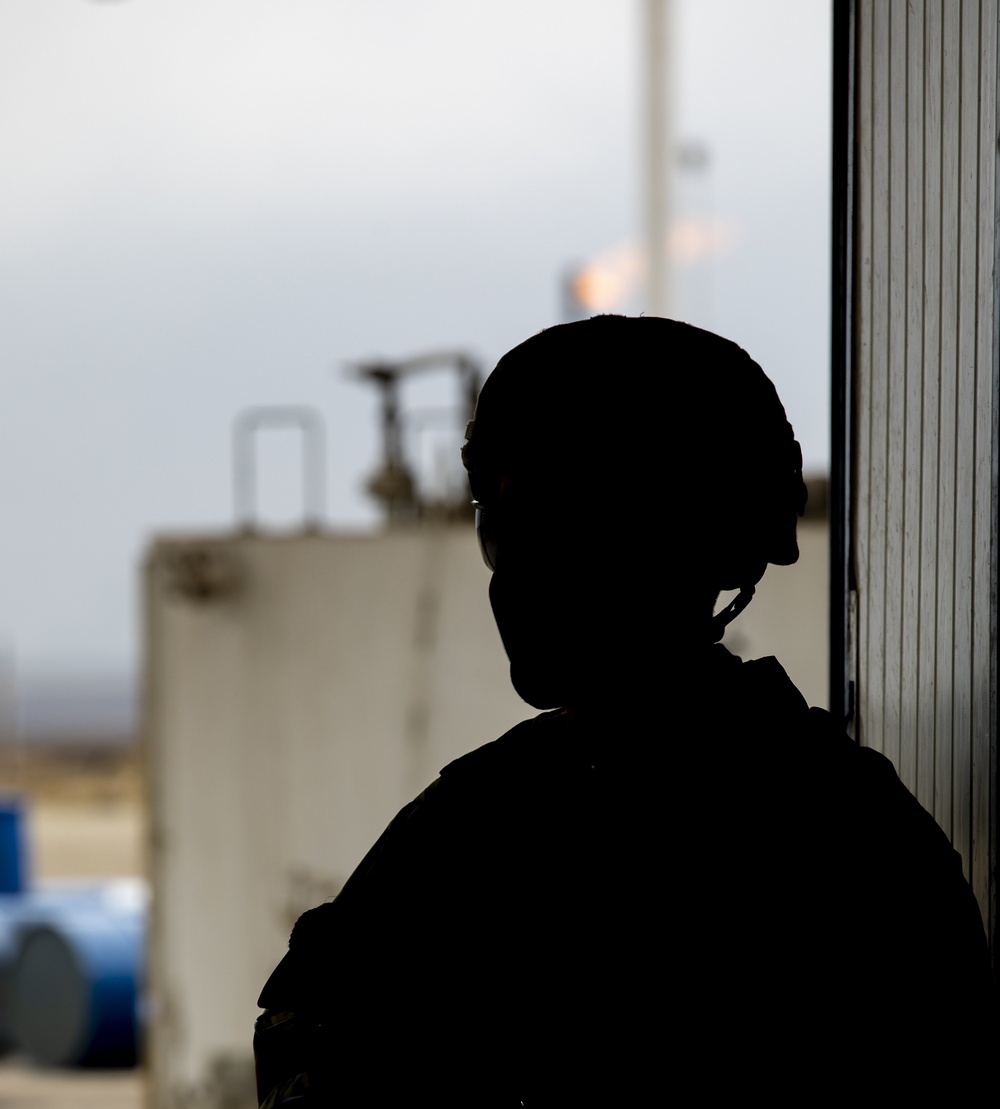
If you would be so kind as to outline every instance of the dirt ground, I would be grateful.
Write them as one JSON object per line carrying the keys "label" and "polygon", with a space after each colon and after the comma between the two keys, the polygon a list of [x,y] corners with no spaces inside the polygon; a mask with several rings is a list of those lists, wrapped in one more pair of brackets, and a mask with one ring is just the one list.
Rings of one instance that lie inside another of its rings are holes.
{"label": "dirt ground", "polygon": [[143,1085],[141,1071],[51,1071],[34,1069],[17,1061],[0,1061],[0,1109],[143,1109]]}
{"label": "dirt ground", "polygon": [[133,746],[100,747],[74,744],[73,746],[0,751],[0,791],[21,794],[27,804],[29,870],[34,881],[67,878],[109,878],[145,875],[143,794],[138,753]]}

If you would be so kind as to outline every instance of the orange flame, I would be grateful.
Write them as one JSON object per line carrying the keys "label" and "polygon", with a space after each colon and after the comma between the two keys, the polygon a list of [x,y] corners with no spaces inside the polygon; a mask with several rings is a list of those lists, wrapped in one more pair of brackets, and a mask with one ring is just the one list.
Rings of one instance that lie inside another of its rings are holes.
{"label": "orange flame", "polygon": [[[574,275],[571,281],[572,293],[581,306],[591,312],[604,312],[620,308],[641,286],[646,277],[647,267],[644,249],[634,243],[629,243],[601,252]],[[689,219],[674,223],[668,231],[666,246],[668,256],[677,263],[690,264],[712,257],[719,257],[732,252],[743,238],[743,227],[732,221],[713,219]]]}

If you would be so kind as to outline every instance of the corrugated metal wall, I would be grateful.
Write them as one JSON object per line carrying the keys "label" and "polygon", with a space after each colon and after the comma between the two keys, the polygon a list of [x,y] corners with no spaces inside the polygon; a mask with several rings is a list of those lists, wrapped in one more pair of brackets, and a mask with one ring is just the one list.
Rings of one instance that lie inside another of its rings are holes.
{"label": "corrugated metal wall", "polygon": [[860,741],[884,752],[923,805],[933,813],[961,854],[991,934],[995,931],[995,814],[997,285],[997,0],[859,0],[855,6],[854,450],[851,486],[855,618],[851,636],[856,690],[853,726]]}

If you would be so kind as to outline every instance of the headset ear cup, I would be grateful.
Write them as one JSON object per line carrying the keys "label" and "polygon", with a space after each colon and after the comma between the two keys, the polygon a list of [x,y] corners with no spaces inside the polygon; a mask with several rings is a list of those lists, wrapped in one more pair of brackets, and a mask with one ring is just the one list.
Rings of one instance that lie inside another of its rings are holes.
{"label": "headset ear cup", "polygon": [[734,530],[723,536],[706,552],[712,587],[725,591],[755,586],[765,574],[768,560],[766,552],[752,533]]}
{"label": "headset ear cup", "polygon": [[794,440],[793,468],[788,468],[787,459],[784,466],[745,472],[739,484],[730,487],[728,500],[718,507],[715,514],[722,534],[718,535],[715,545],[718,567],[717,576],[723,589],[736,589],[761,580],[768,564],[789,565],[798,561],[797,521],[804,511],[807,493],[801,474],[801,454]]}
{"label": "headset ear cup", "polygon": [[712,585],[722,590],[742,589],[755,586],[764,575],[769,559],[772,530],[758,499],[753,496],[751,490],[735,488],[728,500],[717,506],[709,539],[707,555],[712,574]]}
{"label": "headset ear cup", "polygon": [[785,495],[776,497],[769,508],[766,518],[766,543],[767,561],[776,565],[789,565],[798,561],[799,553],[797,538],[797,521],[804,513],[807,496],[806,487],[801,477],[801,473],[796,473]]}

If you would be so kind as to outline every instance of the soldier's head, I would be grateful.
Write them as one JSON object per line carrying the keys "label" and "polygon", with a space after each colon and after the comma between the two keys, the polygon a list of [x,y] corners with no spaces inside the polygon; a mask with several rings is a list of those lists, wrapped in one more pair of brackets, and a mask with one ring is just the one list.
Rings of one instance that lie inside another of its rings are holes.
{"label": "soldier's head", "polygon": [[491,601],[510,661],[513,685],[528,702],[542,708],[571,703],[602,685],[625,694],[631,681],[643,686],[663,657],[649,645],[684,647],[715,641],[724,628],[712,609],[720,590],[739,589],[748,598],[769,562],[786,565],[797,559],[796,523],[805,503],[799,448],[771,381],[739,346],[708,332],[667,319],[603,316],[546,330],[505,354],[485,383],[463,453],[474,498],[481,507],[480,537],[492,569]]}

